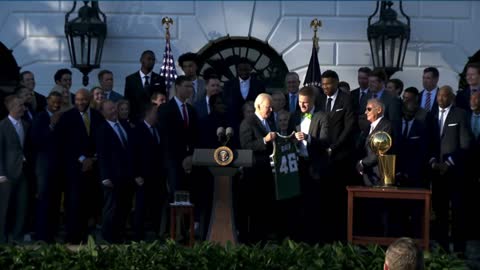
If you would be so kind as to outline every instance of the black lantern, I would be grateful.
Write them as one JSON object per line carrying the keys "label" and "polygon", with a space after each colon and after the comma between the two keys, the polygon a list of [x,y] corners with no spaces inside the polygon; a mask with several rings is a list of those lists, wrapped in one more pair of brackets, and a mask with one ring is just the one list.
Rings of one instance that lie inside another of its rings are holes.
{"label": "black lantern", "polygon": [[[398,20],[396,11],[392,9],[393,1],[378,1],[374,12],[368,19],[368,27],[367,31],[368,39],[370,44],[373,63],[374,68],[383,68],[389,77],[397,71],[402,70],[408,43],[410,39],[410,18],[403,11],[402,1],[400,0],[400,12],[406,19],[407,23]],[[380,7],[380,11],[379,20],[372,24],[371,22],[372,18],[376,16]]]}
{"label": "black lantern", "polygon": [[65,32],[67,40],[72,67],[81,71],[83,75],[83,85],[88,86],[88,73],[92,70],[100,67],[102,52],[107,31],[105,14],[101,12],[98,5],[98,1],[91,1],[91,6],[88,5],[90,1],[83,1],[85,5],[81,7],[78,12],[78,17],[69,21],[69,17],[74,11],[76,7],[77,1],[75,1],[71,10],[65,15]]}

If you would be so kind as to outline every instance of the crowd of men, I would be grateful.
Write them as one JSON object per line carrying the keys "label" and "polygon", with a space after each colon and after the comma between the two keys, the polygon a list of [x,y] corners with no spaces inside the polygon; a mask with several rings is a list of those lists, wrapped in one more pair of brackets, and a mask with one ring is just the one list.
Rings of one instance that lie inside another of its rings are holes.
{"label": "crowd of men", "polygon": [[[403,83],[397,79],[389,80],[383,70],[362,67],[358,71],[358,88],[350,91],[348,83],[341,82],[336,72],[331,70],[323,71],[320,88],[307,86],[301,88],[298,74],[290,71],[285,78],[285,92],[278,91],[267,95],[265,85],[252,72],[251,62],[242,58],[237,65],[237,77],[222,85],[219,77],[211,73],[203,79],[198,76],[196,54],[186,53],[177,60],[185,75],[179,76],[167,95],[164,78],[154,72],[155,54],[146,50],[140,57],[141,69],[126,77],[124,97],[114,90],[114,73],[105,69],[98,74],[99,86],[71,93],[72,73],[67,69],[59,69],[54,76],[55,85],[46,98],[36,92],[34,74],[29,71],[22,72],[19,87],[3,100],[7,114],[0,123],[0,242],[23,242],[25,232],[33,231],[35,239],[53,243],[60,224],[65,224],[66,241],[72,243],[84,242],[92,226],[101,224],[103,240],[116,243],[126,241],[126,223],[132,228],[134,240],[144,240],[146,227],[159,233],[162,213],[176,190],[188,190],[195,205],[195,228],[201,238],[205,238],[213,190],[212,177],[208,170],[191,165],[194,148],[215,148],[219,146],[216,134],[217,127],[233,127],[235,135],[228,145],[234,148],[253,150],[254,163],[252,168],[243,168],[234,181],[235,218],[240,240],[245,243],[289,238],[310,243],[322,243],[345,239],[346,225],[346,185],[381,185],[377,155],[369,147],[369,136],[378,131],[385,131],[393,137],[393,145],[389,152],[397,156],[397,185],[404,187],[431,188],[433,193],[434,224],[432,238],[446,249],[452,241],[456,250],[463,251],[467,237],[477,238],[475,219],[469,214],[477,203],[480,175],[475,165],[480,139],[480,64],[469,64],[466,75],[468,87],[457,91],[446,85],[439,87],[439,72],[434,66],[423,70],[423,91],[413,87],[403,88]],[[292,135],[298,147],[301,195],[287,200],[274,200],[274,179],[269,157],[277,134]],[[368,212],[378,208],[378,203],[366,203],[363,218],[364,227],[385,230]],[[408,234],[409,220],[415,220],[421,206],[412,204],[413,211],[400,217],[401,233]],[[390,209],[382,210],[405,212],[406,205],[392,205]],[[60,214],[64,209],[65,215],[60,223]]]}

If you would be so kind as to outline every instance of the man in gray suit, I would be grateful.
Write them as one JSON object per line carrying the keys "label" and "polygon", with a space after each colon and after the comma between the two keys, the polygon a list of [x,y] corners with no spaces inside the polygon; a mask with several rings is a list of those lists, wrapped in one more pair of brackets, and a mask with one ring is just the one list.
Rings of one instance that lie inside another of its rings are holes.
{"label": "man in gray suit", "polygon": [[193,92],[192,96],[186,101],[191,104],[196,103],[204,98],[206,94],[205,85],[205,81],[197,76],[197,71],[198,67],[197,60],[197,54],[189,52],[180,56],[178,60],[179,64],[183,71],[185,76],[192,81],[193,85]]}
{"label": "man in gray suit", "polygon": [[[25,160],[24,149],[25,137],[27,130],[27,124],[21,121],[25,110],[23,100],[16,96],[12,95],[5,98],[5,104],[9,113],[7,117],[0,122],[0,216],[0,243],[6,243],[8,239],[8,235],[7,226],[12,227],[13,241],[22,241],[27,207],[27,182],[23,170]],[[7,213],[12,215],[7,217]]]}

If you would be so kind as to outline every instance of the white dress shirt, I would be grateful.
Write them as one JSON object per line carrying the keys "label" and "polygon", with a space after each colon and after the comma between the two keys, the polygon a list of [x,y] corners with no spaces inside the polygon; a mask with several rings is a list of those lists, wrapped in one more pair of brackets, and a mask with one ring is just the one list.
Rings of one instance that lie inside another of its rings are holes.
{"label": "white dress shirt", "polygon": [[145,81],[146,81],[145,77],[148,76],[149,78],[149,83],[151,86],[152,82],[152,72],[151,70],[148,74],[144,74],[140,69],[139,73],[142,81],[142,84],[145,88]]}
{"label": "white dress shirt", "polygon": [[25,138],[25,134],[21,120],[17,120],[10,115],[7,116],[14,127],[18,136],[20,143],[23,149],[23,147]]}
{"label": "white dress shirt", "polygon": [[210,113],[210,108],[209,101],[209,97],[207,94],[206,96],[205,99],[206,97],[207,112],[208,116]]}
{"label": "white dress shirt", "polygon": [[336,99],[338,95],[339,90],[337,89],[333,95],[331,96],[327,96],[327,98],[325,102],[325,106],[326,110],[328,110],[327,106],[328,102],[329,97],[330,98],[332,99],[331,104],[331,108],[329,108],[331,112],[332,110],[333,112],[333,108],[335,104]]}
{"label": "white dress shirt", "polygon": [[[443,109],[439,107],[438,110],[438,114],[437,118],[439,123],[440,131],[440,135],[444,134],[443,133],[445,121],[452,106],[452,104],[446,108]],[[442,118],[442,110],[444,111],[443,116]]]}
{"label": "white dress shirt", "polygon": [[[307,140],[302,140],[299,145],[299,155],[303,157],[307,157],[309,156],[307,146],[311,141],[310,135],[308,138]],[[300,131],[304,133],[309,135],[309,133],[310,127],[312,120],[306,117],[303,117],[302,115],[302,119],[300,125]],[[312,114],[312,118],[314,113],[314,108],[311,108],[313,109],[309,112]]]}
{"label": "white dress shirt", "polygon": [[383,116],[380,117],[372,123],[371,122],[370,129],[369,135],[371,134],[381,120],[382,118],[383,120]]}
{"label": "white dress shirt", "polygon": [[250,84],[250,78],[246,80],[241,80],[243,79],[239,78],[240,84],[240,89],[242,96],[244,100],[247,98],[249,92]]}

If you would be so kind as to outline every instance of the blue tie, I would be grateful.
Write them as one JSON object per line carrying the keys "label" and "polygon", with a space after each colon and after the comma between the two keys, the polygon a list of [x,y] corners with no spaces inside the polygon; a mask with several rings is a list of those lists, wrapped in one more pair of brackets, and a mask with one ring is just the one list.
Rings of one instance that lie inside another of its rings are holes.
{"label": "blue tie", "polygon": [[292,113],[296,111],[296,103],[295,98],[296,100],[296,95],[290,95],[290,112],[292,112]]}
{"label": "blue tie", "polygon": [[115,125],[114,125],[116,129],[118,134],[119,134],[121,142],[123,147],[125,148],[127,144],[127,140],[125,134],[124,134],[122,129],[121,128],[119,123],[117,123],[119,122],[115,123]]}

